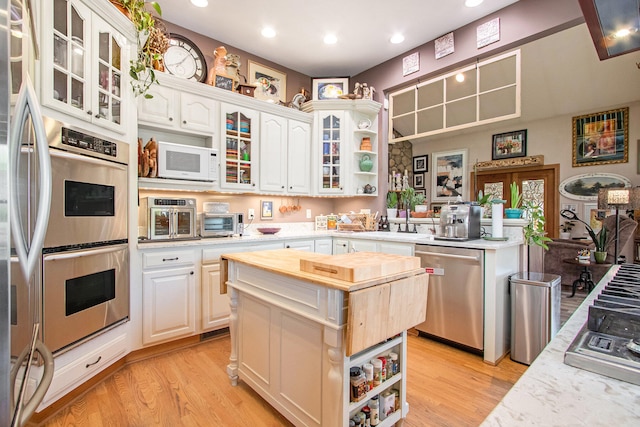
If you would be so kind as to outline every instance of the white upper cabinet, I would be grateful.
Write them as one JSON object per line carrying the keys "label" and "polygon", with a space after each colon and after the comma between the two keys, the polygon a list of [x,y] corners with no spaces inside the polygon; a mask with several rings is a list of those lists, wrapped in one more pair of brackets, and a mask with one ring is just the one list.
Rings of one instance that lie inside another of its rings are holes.
{"label": "white upper cabinet", "polygon": [[[95,11],[86,5],[94,2],[82,2],[73,0],[42,1],[43,34],[41,47],[42,59],[41,98],[43,105],[84,121],[121,133],[127,132],[127,120],[132,100],[132,94],[130,90],[128,70],[131,49],[135,43],[131,23],[113,7],[107,3],[109,17]],[[122,24],[122,20],[128,31],[128,38],[110,22]],[[106,5],[96,7],[100,9]]]}

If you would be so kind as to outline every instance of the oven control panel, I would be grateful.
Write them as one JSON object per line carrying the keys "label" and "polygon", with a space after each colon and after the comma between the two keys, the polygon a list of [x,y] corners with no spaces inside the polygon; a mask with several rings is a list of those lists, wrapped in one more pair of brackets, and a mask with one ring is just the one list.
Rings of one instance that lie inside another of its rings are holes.
{"label": "oven control panel", "polygon": [[117,157],[117,144],[113,142],[80,132],[67,128],[62,127],[62,143],[65,145],[72,146],[90,152],[97,153],[115,158]]}

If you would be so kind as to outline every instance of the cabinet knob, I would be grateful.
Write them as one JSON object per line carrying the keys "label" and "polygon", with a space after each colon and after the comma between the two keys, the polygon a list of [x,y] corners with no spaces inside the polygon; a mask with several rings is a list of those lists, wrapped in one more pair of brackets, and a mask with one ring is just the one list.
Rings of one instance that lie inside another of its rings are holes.
{"label": "cabinet knob", "polygon": [[286,187],[284,185],[280,187],[283,189]]}
{"label": "cabinet knob", "polygon": [[183,124],[187,124],[187,121],[185,120],[183,120]]}
{"label": "cabinet knob", "polygon": [[169,121],[173,121],[173,118],[171,117],[169,117]]}
{"label": "cabinet knob", "polygon": [[194,271],[192,271],[191,270],[190,275],[194,275]]}
{"label": "cabinet knob", "polygon": [[290,248],[290,245],[286,245],[285,248]]}
{"label": "cabinet knob", "polygon": [[92,115],[92,111],[90,110],[88,110],[87,113],[88,115]]}
{"label": "cabinet knob", "polygon": [[101,115],[97,114],[93,117],[98,118],[100,118],[100,116]]}

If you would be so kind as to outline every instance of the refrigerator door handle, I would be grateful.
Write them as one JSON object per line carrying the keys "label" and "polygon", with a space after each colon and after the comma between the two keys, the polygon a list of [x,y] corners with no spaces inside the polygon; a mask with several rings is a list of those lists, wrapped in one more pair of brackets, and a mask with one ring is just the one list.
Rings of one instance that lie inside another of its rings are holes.
{"label": "refrigerator door handle", "polygon": [[[48,224],[51,200],[52,174],[48,143],[42,115],[35,91],[29,79],[25,79],[19,93],[15,108],[14,121],[12,125],[10,140],[10,156],[13,160],[12,164],[10,198],[11,196],[11,215],[15,220],[11,222],[13,236],[16,250],[24,276],[28,280],[31,276],[39,260],[43,246]],[[24,124],[30,115],[32,120],[34,129],[40,170],[39,195],[35,228],[30,242],[25,241],[18,209],[18,172],[17,167],[20,154]]]}
{"label": "refrigerator door handle", "polygon": [[[26,425],[26,423],[33,414],[43,399],[52,381],[54,373],[54,360],[53,355],[43,342],[37,339],[38,334],[39,324],[35,324],[33,333],[31,345],[25,348],[18,357],[10,373],[11,395],[11,401],[14,402],[13,396],[15,388],[16,379],[21,367],[26,362],[26,366],[21,385],[20,384],[18,400],[15,403],[15,410],[12,421],[11,427],[18,427]],[[42,377],[30,400],[23,404],[26,387],[35,352],[40,353],[44,362]]]}

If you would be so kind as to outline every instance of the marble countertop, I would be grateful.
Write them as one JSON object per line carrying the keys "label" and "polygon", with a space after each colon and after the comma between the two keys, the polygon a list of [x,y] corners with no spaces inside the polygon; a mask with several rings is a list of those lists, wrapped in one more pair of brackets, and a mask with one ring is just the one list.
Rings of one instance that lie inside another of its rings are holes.
{"label": "marble countertop", "polygon": [[218,238],[206,238],[191,240],[159,241],[146,241],[138,242],[138,249],[152,249],[166,247],[197,247],[201,246],[257,243],[281,241],[299,239],[312,239],[325,237],[338,238],[374,240],[390,242],[425,244],[439,246],[459,247],[494,250],[509,247],[514,247],[522,244],[522,239],[510,238],[506,241],[492,241],[481,239],[462,241],[454,241],[434,240],[431,235],[420,233],[386,232],[375,231],[371,232],[314,231],[294,231],[288,232],[284,230],[274,235],[263,235],[255,231],[241,236]]}
{"label": "marble countertop", "polygon": [[571,317],[481,425],[486,427],[491,426],[623,426],[640,425],[640,386],[618,380],[580,369],[564,364],[564,353],[587,320],[588,307],[605,285],[613,276],[617,268],[612,268]]}

